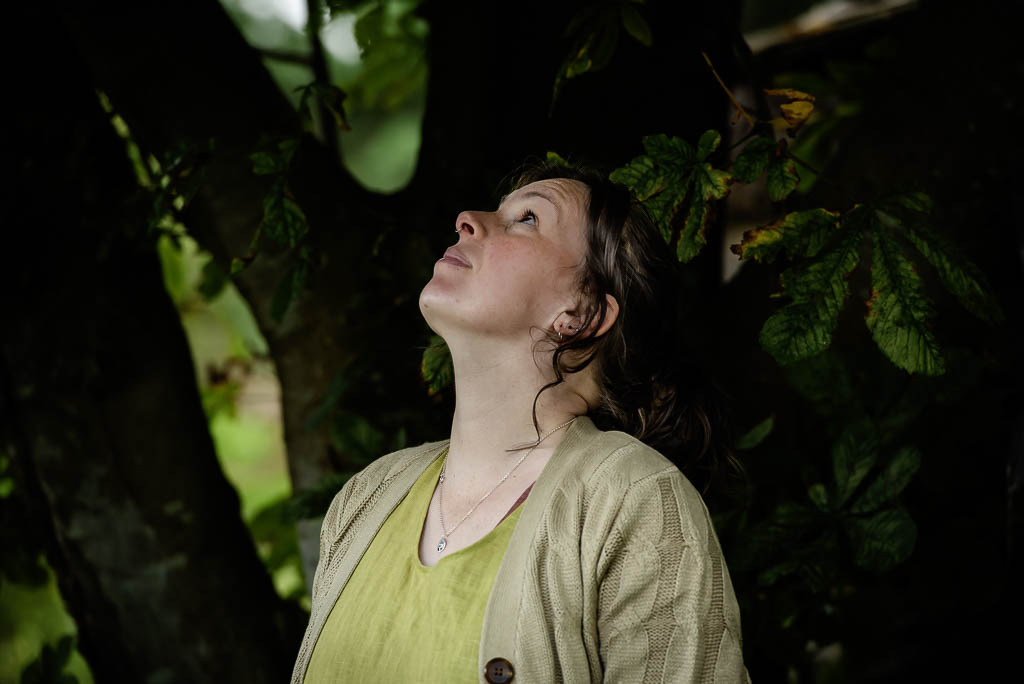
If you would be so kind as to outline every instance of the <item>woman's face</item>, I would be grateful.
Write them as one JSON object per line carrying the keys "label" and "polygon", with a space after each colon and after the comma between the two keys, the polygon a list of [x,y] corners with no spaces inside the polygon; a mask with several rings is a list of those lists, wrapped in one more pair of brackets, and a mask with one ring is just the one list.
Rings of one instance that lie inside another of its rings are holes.
{"label": "woman's face", "polygon": [[564,179],[548,179],[529,184],[509,194],[495,212],[465,211],[457,216],[458,242],[446,253],[453,258],[442,258],[435,263],[433,276],[421,292],[419,303],[425,319],[433,330],[447,339],[449,333],[460,330],[514,339],[529,335],[531,325],[550,330],[561,313],[575,309],[577,271],[582,265],[585,253],[585,208],[588,196],[587,186],[579,181]]}

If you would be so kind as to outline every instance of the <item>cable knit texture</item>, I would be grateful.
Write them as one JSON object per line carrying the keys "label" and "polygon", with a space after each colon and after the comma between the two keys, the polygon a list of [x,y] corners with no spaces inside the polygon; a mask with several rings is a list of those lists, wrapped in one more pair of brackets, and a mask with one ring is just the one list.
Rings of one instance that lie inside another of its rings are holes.
{"label": "cable knit texture", "polygon": [[[568,429],[526,499],[488,598],[480,641],[478,672],[482,683],[487,662],[500,657],[512,662],[516,682],[625,682],[750,683],[743,661],[740,616],[734,591],[707,508],[696,489],[665,456],[624,432],[598,430],[587,416],[580,416]],[[424,444],[382,456],[345,483],[330,505],[321,529],[320,558],[314,575],[311,617],[292,673],[292,684],[302,683],[314,644],[338,596],[377,531],[419,477],[448,444],[448,440]]]}

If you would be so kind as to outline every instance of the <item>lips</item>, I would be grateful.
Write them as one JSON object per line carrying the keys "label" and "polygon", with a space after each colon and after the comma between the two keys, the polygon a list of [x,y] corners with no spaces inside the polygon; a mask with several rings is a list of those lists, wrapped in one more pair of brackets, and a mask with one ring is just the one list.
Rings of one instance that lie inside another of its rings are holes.
{"label": "lips", "polygon": [[459,251],[454,247],[449,247],[444,254],[444,258],[451,259],[459,262],[463,265],[468,267],[472,266],[468,259]]}

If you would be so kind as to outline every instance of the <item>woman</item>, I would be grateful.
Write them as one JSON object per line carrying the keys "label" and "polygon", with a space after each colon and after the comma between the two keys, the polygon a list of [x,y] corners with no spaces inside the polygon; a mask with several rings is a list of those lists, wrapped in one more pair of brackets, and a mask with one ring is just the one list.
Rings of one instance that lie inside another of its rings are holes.
{"label": "woman", "polygon": [[714,466],[717,415],[692,392],[679,352],[678,264],[648,216],[624,189],[593,170],[544,162],[526,169],[494,212],[465,211],[456,218],[457,241],[436,264],[419,300],[427,324],[445,340],[453,358],[456,402],[450,438],[384,455],[348,481],[334,498],[323,523],[310,620],[294,670],[293,682],[356,681],[480,682],[744,682],[740,618],[731,580],[702,497],[664,452],[696,471]]}

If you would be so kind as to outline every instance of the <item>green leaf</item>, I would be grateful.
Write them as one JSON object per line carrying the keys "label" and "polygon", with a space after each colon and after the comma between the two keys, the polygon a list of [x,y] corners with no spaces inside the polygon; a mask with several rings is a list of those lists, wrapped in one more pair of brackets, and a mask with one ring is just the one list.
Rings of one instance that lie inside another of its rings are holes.
{"label": "green leaf", "polygon": [[294,247],[308,231],[308,224],[304,212],[296,202],[287,196],[283,183],[277,183],[264,199],[264,207],[263,232],[270,238],[282,245]]}
{"label": "green leaf", "polygon": [[355,22],[353,26],[353,36],[360,51],[362,56],[382,38],[384,19],[385,14],[380,2],[373,7],[362,14]]}
{"label": "green leaf", "polygon": [[304,259],[298,261],[292,265],[282,278],[274,292],[271,303],[271,315],[276,324],[280,325],[288,309],[300,296],[307,283],[310,273],[309,263]]}
{"label": "green leaf", "polygon": [[553,151],[549,150],[546,154],[546,160],[559,166],[569,166],[567,160],[557,153]]}
{"label": "green leaf", "polygon": [[228,277],[212,257],[204,265],[201,272],[201,279],[197,289],[206,302],[213,301],[222,292],[228,281]]}
{"label": "green leaf", "polygon": [[757,563],[763,563],[763,558],[777,552],[780,547],[795,545],[806,530],[820,519],[820,513],[806,505],[792,501],[785,501],[777,506],[768,518],[752,526],[743,538],[743,543],[738,546],[742,554]]}
{"label": "green leaf", "polygon": [[713,212],[713,202],[726,196],[733,180],[731,174],[714,168],[702,159],[716,150],[721,138],[717,131],[711,130],[702,135],[697,151],[688,143],[676,137],[662,134],[647,136],[642,141],[647,154],[633,159],[625,166],[613,171],[608,178],[628,186],[638,200],[644,202],[666,241],[671,244],[674,238],[674,230],[680,210],[685,206],[685,211],[676,248],[678,258],[685,262],[694,258],[706,243],[706,229]]}
{"label": "green leaf", "polygon": [[932,198],[927,194],[923,192],[907,192],[896,195],[892,199],[896,204],[912,211],[927,215],[931,213],[933,206]]}
{"label": "green leaf", "polygon": [[610,180],[628,187],[638,201],[644,201],[664,189],[664,181],[657,169],[655,162],[650,156],[645,155],[634,158],[626,166],[615,169],[609,175]]}
{"label": "green leaf", "polygon": [[785,368],[787,382],[808,401],[819,414],[827,416],[848,414],[859,402],[858,396],[854,391],[846,364],[832,349],[791,364]]}
{"label": "green leaf", "polygon": [[571,47],[556,73],[551,102],[549,108],[549,117],[553,111],[555,102],[565,81],[590,71],[597,71],[603,68],[610,62],[618,43],[622,20],[618,11],[614,4],[602,4],[583,6],[570,20],[564,35],[572,38]]}
{"label": "green leaf", "polygon": [[766,186],[769,197],[773,201],[779,201],[789,196],[797,186],[799,182],[799,176],[796,170],[795,160],[783,155],[779,155],[772,158],[767,167]]}
{"label": "green leaf", "polygon": [[774,416],[773,414],[756,425],[749,431],[738,438],[735,445],[736,449],[741,450],[746,450],[754,448],[758,445],[772,432],[774,425]]}
{"label": "green leaf", "polygon": [[880,512],[867,518],[854,517],[846,520],[846,529],[854,550],[856,564],[861,567],[878,572],[885,572],[909,557],[915,545],[917,534],[916,525],[905,509],[899,508]]}
{"label": "green leaf", "polygon": [[854,220],[848,220],[841,230],[839,239],[834,246],[809,263],[787,269],[781,275],[782,295],[792,297],[792,302],[772,314],[763,325],[759,337],[761,345],[782,365],[813,356],[828,348],[842,308],[849,293],[848,276],[858,264],[863,231]]}
{"label": "green leaf", "polygon": [[692,185],[686,218],[677,246],[677,255],[681,262],[687,262],[696,257],[706,243],[706,231],[714,209],[714,201],[726,196],[733,178],[726,172],[714,169],[708,162],[694,168],[692,175]]}
{"label": "green leaf", "polygon": [[879,348],[895,365],[911,373],[921,373],[927,375],[942,375],[945,371],[945,363],[937,342],[930,328],[929,319],[932,315],[932,305],[926,294],[916,266],[903,255],[901,247],[877,223],[872,233],[872,294],[867,303],[866,324]]}
{"label": "green leaf", "polygon": [[44,644],[39,657],[24,668],[21,673],[20,678],[21,684],[74,684],[78,681],[74,676],[63,672],[71,657],[74,647],[74,635],[65,635],[59,639],[56,645]]}
{"label": "green leaf", "polygon": [[255,152],[250,155],[253,165],[253,172],[258,175],[270,175],[280,173],[282,169],[279,158],[277,156],[267,152]]}
{"label": "green leaf", "polygon": [[789,559],[776,565],[770,567],[762,571],[758,574],[757,581],[758,585],[764,587],[770,586],[784,576],[792,573],[798,569],[800,562],[796,559]]}
{"label": "green leaf", "polygon": [[721,142],[721,135],[717,130],[709,129],[701,137],[698,142],[696,156],[699,161],[705,161],[719,146]]}
{"label": "green leaf", "polygon": [[877,434],[872,423],[865,420],[848,425],[833,446],[832,453],[833,472],[836,489],[835,508],[842,508],[849,497],[868,473],[876,461],[879,443]]}
{"label": "green leaf", "polygon": [[591,61],[588,71],[598,71],[604,69],[610,62],[615,52],[620,35],[620,31],[617,25],[609,22],[603,24],[596,32],[593,40],[588,47],[588,55]]}
{"label": "green leaf", "polygon": [[237,257],[233,257],[231,263],[230,272],[231,276],[235,276],[246,268],[247,264],[245,261]]}
{"label": "green leaf", "polygon": [[748,142],[733,163],[732,170],[733,175],[742,183],[753,183],[768,167],[775,155],[776,143],[773,138],[758,136]]}
{"label": "green leaf", "polygon": [[794,502],[784,502],[777,506],[770,519],[770,524],[779,528],[794,528],[798,529],[803,528],[817,519],[818,517],[813,510],[802,504]]}
{"label": "green leaf", "polygon": [[439,392],[453,383],[454,374],[451,355],[444,339],[432,334],[430,344],[424,351],[421,366],[421,375],[428,385],[428,393],[432,395]]}
{"label": "green leaf", "polygon": [[709,217],[709,206],[697,192],[691,192],[683,228],[677,243],[677,258],[682,262],[688,262],[697,256],[706,243],[706,227]]}
{"label": "green leaf", "polygon": [[646,47],[651,47],[653,40],[651,30],[647,22],[639,12],[638,10],[630,5],[623,5],[620,7],[623,26],[630,35]]}
{"label": "green leaf", "polygon": [[668,171],[678,174],[686,173],[695,160],[695,152],[693,147],[687,142],[675,136],[669,136],[664,134],[646,135],[642,140],[643,147],[647,153]]}
{"label": "green leaf", "polygon": [[839,545],[838,534],[835,529],[830,528],[823,532],[810,542],[803,545],[797,552],[799,561],[798,574],[813,593],[821,593],[830,589],[834,584],[839,567]]}
{"label": "green leaf", "polygon": [[385,437],[383,433],[372,426],[366,418],[349,412],[345,412],[335,416],[331,422],[330,431],[332,445],[341,453],[355,456],[364,462],[368,463],[382,454],[384,449]]}
{"label": "green leaf", "polygon": [[904,214],[901,220],[883,211],[883,215],[898,224],[907,238],[935,269],[942,283],[970,313],[991,324],[1000,323],[1005,320],[1005,315],[998,303],[983,272],[960,251],[950,240],[931,229],[924,221],[924,213],[930,210],[931,199],[922,192],[895,198],[899,203],[915,212],[919,212],[917,216]]}
{"label": "green leaf", "polygon": [[819,252],[838,227],[839,213],[820,208],[789,213],[773,223],[746,231],[740,243],[730,246],[730,250],[742,259],[750,257],[759,262],[771,262],[784,250],[791,259],[799,257],[813,257]]}
{"label": "green leaf", "polygon": [[850,510],[856,514],[869,513],[878,509],[892,500],[901,492],[910,481],[920,466],[921,458],[919,450],[911,445],[900,449],[893,457],[864,493],[856,500]]}
{"label": "green leaf", "polygon": [[823,512],[827,512],[830,510],[829,499],[826,487],[823,483],[818,482],[811,485],[808,490],[808,495],[811,500],[818,509]]}
{"label": "green leaf", "polygon": [[[347,97],[347,93],[335,85],[328,83],[314,82],[305,87],[299,109],[303,109],[307,117],[309,116],[309,108],[307,102],[308,97],[312,94],[330,113],[337,127],[343,131],[351,130],[345,111],[344,102]],[[292,148],[286,155],[286,160],[289,164],[294,152]],[[292,141],[297,144],[297,139],[288,139]]]}
{"label": "green leaf", "polygon": [[647,154],[633,159],[624,167],[615,170],[608,176],[612,181],[621,183],[629,187],[638,200],[644,202],[667,242],[671,243],[673,235],[672,223],[685,198],[690,185],[695,155],[693,148],[686,142],[676,137],[659,134],[644,137],[643,146]]}

